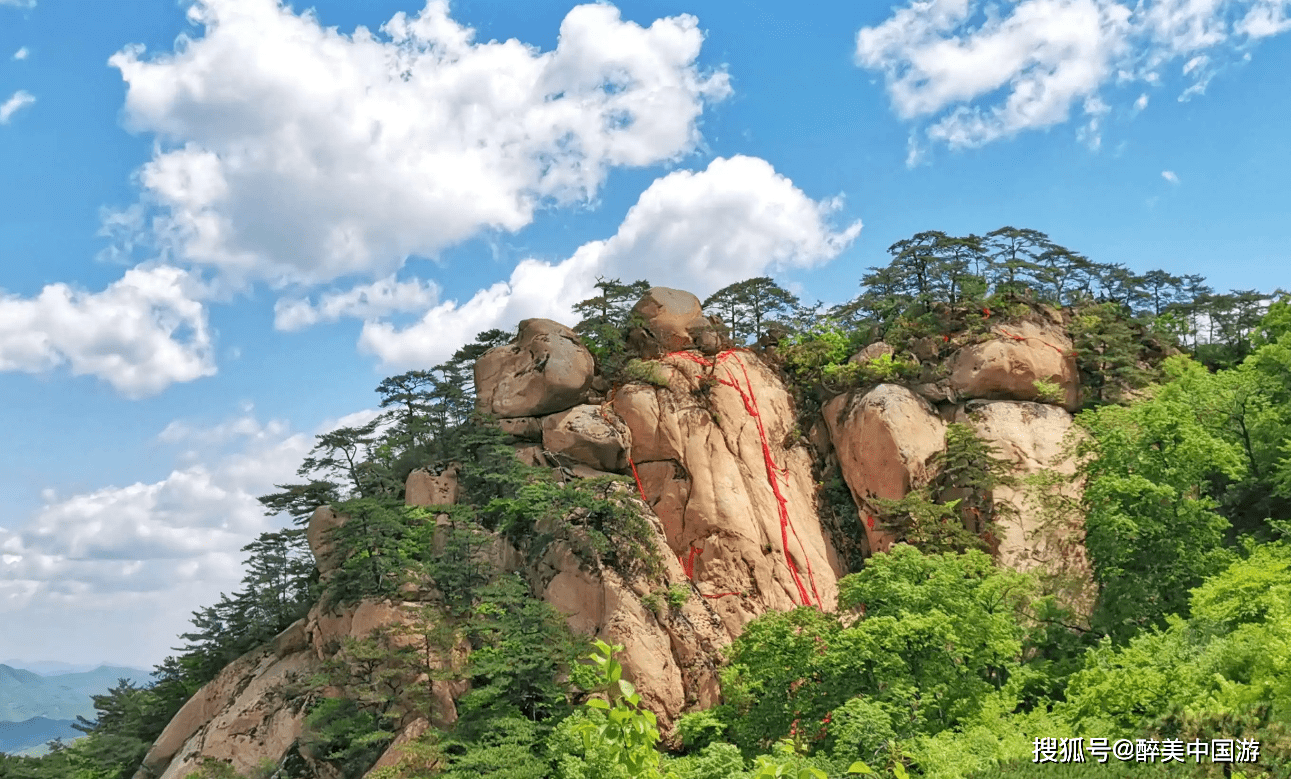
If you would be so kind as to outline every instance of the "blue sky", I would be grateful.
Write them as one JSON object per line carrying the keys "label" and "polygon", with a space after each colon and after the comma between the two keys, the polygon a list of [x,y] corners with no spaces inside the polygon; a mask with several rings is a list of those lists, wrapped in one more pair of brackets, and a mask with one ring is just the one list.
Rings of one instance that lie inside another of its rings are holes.
{"label": "blue sky", "polygon": [[370,416],[381,377],[438,362],[477,332],[534,315],[566,320],[598,273],[686,288],[703,296],[732,281],[770,273],[809,300],[844,301],[890,243],[925,229],[981,233],[1005,225],[1034,228],[1098,261],[1205,275],[1217,289],[1291,287],[1291,94],[1291,0],[1005,0],[922,0],[910,3],[740,3],[694,0],[590,6],[545,2],[375,0],[280,7],[272,0],[143,0],[114,4],[0,0],[0,412],[7,440],[0,462],[0,657],[150,665],[166,656],[193,611],[237,586],[241,545],[282,521],[262,516],[254,497],[289,479],[318,431]]}

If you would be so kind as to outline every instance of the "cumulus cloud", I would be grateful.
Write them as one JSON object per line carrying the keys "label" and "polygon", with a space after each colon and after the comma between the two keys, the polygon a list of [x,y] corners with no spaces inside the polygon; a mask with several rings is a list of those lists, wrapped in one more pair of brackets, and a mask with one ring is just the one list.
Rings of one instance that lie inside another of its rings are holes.
{"label": "cumulus cloud", "polygon": [[33,95],[24,90],[18,90],[9,98],[4,103],[0,104],[0,124],[8,124],[12,117],[20,110],[35,103],[36,99]]}
{"label": "cumulus cloud", "polygon": [[[1181,75],[1190,82],[1180,100],[1201,93],[1230,54],[1261,38],[1291,30],[1290,0],[1146,0],[1133,4],[1111,0],[1019,0],[998,4],[976,0],[912,0],[880,24],[858,30],[855,57],[859,66],[883,73],[894,110],[901,118],[924,124],[921,133],[952,148],[976,147],[1020,133],[1068,122],[1077,110],[1086,116],[1077,134],[1095,148],[1104,91],[1130,82],[1159,83],[1165,67],[1178,61]],[[1146,107],[1146,94],[1135,103],[1137,110]]]}
{"label": "cumulus cloud", "polygon": [[1180,183],[1179,177],[1172,171],[1166,170],[1161,173],[1162,178],[1171,184],[1176,185]]}
{"label": "cumulus cloud", "polygon": [[20,48],[12,55],[12,60],[19,61],[27,59],[30,53],[28,48],[24,46]]}
{"label": "cumulus cloud", "polygon": [[275,329],[297,331],[321,322],[335,321],[344,317],[369,320],[400,312],[424,311],[438,301],[439,288],[436,284],[415,279],[397,281],[393,276],[365,285],[359,285],[343,291],[330,291],[322,294],[317,303],[304,299],[281,299],[275,305]]}
{"label": "cumulus cloud", "polygon": [[194,296],[194,286],[186,271],[166,266],[131,269],[101,292],[89,293],[58,283],[45,286],[35,297],[25,298],[0,291],[0,371],[45,372],[66,364],[74,375],[95,375],[129,398],[149,396],[176,382],[184,382],[215,373],[206,309]]}
{"label": "cumulus cloud", "polygon": [[299,14],[273,0],[196,0],[188,14],[202,34],[181,40],[173,52],[148,57],[137,45],[109,58],[128,85],[124,116],[131,129],[157,134],[161,145],[137,176],[153,218],[141,222],[172,260],[217,268],[225,275],[274,283],[323,283],[356,273],[378,279],[396,271],[409,254],[429,256],[485,229],[514,231],[530,223],[537,208],[593,199],[612,166],[642,166],[676,159],[698,148],[701,111],[731,92],[726,74],[702,71],[696,64],[703,40],[696,18],[684,15],[657,20],[646,28],[624,19],[610,4],[575,6],[563,20],[556,49],[544,52],[516,40],[476,42],[475,31],[452,20],[446,0],[432,0],[414,17],[399,12],[375,33],[360,27],[350,34],[323,27],[311,11]]}
{"label": "cumulus cloud", "polygon": [[731,282],[773,271],[816,266],[831,260],[852,243],[862,228],[859,220],[838,228],[831,225],[831,216],[843,206],[840,197],[814,201],[762,159],[744,156],[714,159],[704,171],[676,171],[655,181],[630,209],[614,237],[581,245],[569,258],[557,264],[528,259],[517,266],[509,279],[481,291],[464,303],[449,301],[434,306],[415,324],[401,329],[387,322],[366,321],[360,337],[360,348],[379,357],[387,365],[405,367],[436,364],[479,332],[494,327],[508,327],[524,317],[545,317],[567,322],[573,321],[572,304],[591,295],[596,275],[632,280],[648,274],[651,283],[688,289],[702,297]]}
{"label": "cumulus cloud", "polygon": [[[22,527],[0,528],[0,614],[33,627],[11,637],[23,643],[1,652],[41,646],[61,653],[58,636],[69,612],[77,612],[76,627],[82,630],[100,614],[110,615],[95,643],[120,649],[117,654],[138,661],[140,651],[148,651],[158,661],[187,625],[189,612],[236,588],[242,575],[240,548],[260,533],[283,526],[286,520],[266,517],[256,498],[295,478],[295,470],[314,443],[313,436],[293,431],[285,421],[260,422],[249,405],[234,417],[207,427],[176,419],[157,438],[164,443],[193,447],[182,458],[199,460],[176,468],[161,481],[103,488],[64,497],[46,489],[43,506]],[[317,434],[342,426],[363,424],[377,416],[378,409],[365,409],[318,426]],[[136,642],[144,636],[120,629],[126,616],[150,625],[142,650]],[[38,614],[59,613],[58,626],[34,620]]]}

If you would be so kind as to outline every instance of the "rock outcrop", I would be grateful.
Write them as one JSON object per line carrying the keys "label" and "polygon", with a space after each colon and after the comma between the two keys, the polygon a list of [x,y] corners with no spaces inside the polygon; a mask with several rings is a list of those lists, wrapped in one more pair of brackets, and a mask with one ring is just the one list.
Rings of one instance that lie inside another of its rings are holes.
{"label": "rock outcrop", "polygon": [[715,354],[721,345],[721,339],[712,321],[704,315],[699,299],[691,293],[664,287],[650,288],[632,310],[630,320],[639,323],[638,332],[631,333],[630,339],[645,356],[657,356],[669,352],[691,348],[697,348],[709,354]]}
{"label": "rock outcrop", "polygon": [[542,424],[542,440],[544,448],[549,452],[600,471],[615,472],[626,470],[628,466],[628,451],[631,444],[630,435],[626,427],[620,424],[616,426],[601,412],[601,407],[593,405],[580,405],[569,410],[546,417]]}
{"label": "rock outcrop", "polygon": [[[1083,546],[1083,527],[1078,513],[1068,512],[1046,517],[1039,504],[1036,488],[1028,488],[1024,481],[1027,476],[1047,472],[1073,476],[1077,465],[1064,446],[1081,433],[1070,413],[1054,405],[1014,401],[975,402],[958,407],[955,411],[955,421],[971,425],[980,437],[996,448],[1000,456],[1013,464],[1018,485],[997,487],[993,492],[993,499],[1012,508],[998,519],[998,557],[1002,564],[1020,571],[1038,570],[1057,579],[1068,603],[1085,613],[1093,599],[1091,571]],[[1063,486],[1060,496],[1073,506],[1079,501],[1082,488],[1078,481]]]}
{"label": "rock outcrop", "polygon": [[[650,570],[617,570],[597,562],[577,521],[541,518],[530,540],[495,537],[478,552],[485,564],[522,576],[532,592],[563,614],[572,630],[626,646],[618,660],[666,731],[685,711],[718,703],[721,650],[760,614],[810,604],[833,610],[844,567],[817,510],[818,466],[838,466],[858,507],[872,554],[889,550],[897,535],[875,522],[874,499],[899,499],[932,478],[932,458],[944,449],[947,422],[966,422],[1017,466],[1018,476],[1047,471],[1074,474],[1074,463],[1057,456],[1068,431],[1079,396],[1075,361],[1057,318],[994,327],[995,339],[962,347],[940,371],[927,364],[915,390],[888,383],[827,401],[820,420],[803,436],[790,393],[775,371],[750,350],[723,350],[722,335],[693,294],[656,286],[633,308],[629,345],[657,368],[658,381],[611,387],[574,331],[545,319],[524,320],[513,343],[487,351],[475,365],[478,410],[494,415],[523,463],[555,469],[561,481],[619,472],[637,479],[586,482],[643,519],[631,541],[658,549],[663,564]],[[267,646],[237,659],[186,703],[153,746],[137,779],[182,779],[209,756],[246,772],[265,759],[281,762],[294,755],[322,778],[329,767],[301,747],[304,718],[303,682],[339,655],[344,641],[399,625],[441,594],[428,579],[405,584],[396,600],[368,600],[339,609],[318,605]],[[1021,486],[997,488],[991,498],[1015,510],[1000,520],[998,559],[1007,566],[1068,577],[1072,602],[1091,595],[1079,521],[1042,522],[1033,495]],[[464,640],[430,661],[433,712],[401,710],[400,734],[377,765],[393,765],[404,746],[432,727],[446,727],[456,719],[455,703],[470,687],[460,676],[471,649]],[[456,469],[414,470],[404,486],[408,506],[446,505],[458,501]],[[325,584],[342,563],[330,535],[347,520],[326,507],[311,516],[306,536]],[[905,346],[924,362],[953,347],[939,336]],[[443,551],[455,513],[436,514],[433,549]],[[877,342],[851,358],[861,363],[895,353],[891,346]],[[683,603],[659,597],[663,591],[691,593]],[[1058,394],[1040,392],[1037,382],[1058,385]]]}
{"label": "rock outcrop", "polygon": [[265,759],[278,761],[297,740],[302,730],[305,714],[302,708],[276,699],[283,689],[302,680],[318,670],[317,660],[304,641],[304,620],[289,627],[272,645],[245,655],[226,666],[216,678],[201,688],[175,715],[148,752],[134,779],[184,779],[199,768],[203,758],[209,758],[229,762],[236,771],[247,773]]}
{"label": "rock outcrop", "polygon": [[[203,686],[176,714],[149,751],[134,779],[185,779],[208,758],[228,763],[236,771],[248,775],[265,760],[278,763],[299,746],[304,729],[307,698],[302,692],[311,678],[325,669],[325,662],[334,657],[346,638],[364,638],[381,629],[407,622],[421,603],[366,600],[335,611],[318,605],[265,647],[246,654],[229,664],[210,682]],[[431,685],[431,695],[436,717],[427,723],[446,728],[456,719],[454,700],[469,689],[465,682],[422,678],[416,682]],[[460,669],[470,647],[461,642],[446,658],[430,658],[428,664],[434,671]],[[306,752],[296,752],[310,767],[313,776],[326,776],[328,767]],[[408,725],[414,724],[419,716],[409,708],[403,712]]]}
{"label": "rock outcrop", "polygon": [[903,386],[882,383],[860,397],[851,394],[835,397],[821,410],[829,429],[842,473],[865,524],[865,531],[871,552],[886,552],[898,538],[892,531],[877,525],[872,498],[899,499],[931,478],[930,459],[945,448],[945,424],[929,402]]}
{"label": "rock outcrop", "polygon": [[[959,398],[998,399],[1055,402],[1072,411],[1080,406],[1079,375],[1071,341],[1057,325],[1022,322],[993,326],[992,331],[998,338],[965,347],[954,355],[949,364],[949,386]],[[1043,398],[1036,382],[1042,382],[1058,385],[1058,397]]]}
{"label": "rock outcrop", "polygon": [[457,467],[451,467],[436,475],[424,469],[418,469],[410,472],[405,485],[405,501],[407,505],[416,506],[449,505],[457,502],[458,492]]}
{"label": "rock outcrop", "polygon": [[[750,352],[726,352],[713,362],[689,353],[666,356],[659,364],[669,379],[667,388],[636,384],[620,387],[610,406],[631,430],[633,455],[645,495],[660,520],[669,548],[680,557],[701,592],[712,597],[729,635],[735,636],[750,619],[770,609],[784,610],[807,602],[833,608],[842,569],[832,544],[819,522],[809,451],[790,435],[796,422],[789,394],[776,376]],[[783,442],[792,438],[794,446],[786,450]]]}
{"label": "rock outcrop", "polygon": [[656,714],[662,726],[668,729],[680,714],[691,708],[712,706],[718,702],[720,649],[733,638],[719,617],[715,603],[694,591],[681,607],[662,606],[652,611],[642,600],[653,591],[692,587],[680,562],[668,554],[662,527],[652,516],[653,541],[664,554],[664,571],[658,579],[640,576],[627,577],[611,568],[594,569],[582,564],[568,542],[561,539],[550,545],[539,562],[527,570],[531,588],[563,615],[573,631],[625,646],[617,658],[623,666],[625,677],[634,681],[647,706]]}
{"label": "rock outcrop", "polygon": [[513,343],[489,350],[475,364],[476,406],[479,410],[501,418],[540,416],[568,409],[584,401],[593,381],[594,359],[575,332],[564,325],[545,319],[528,319],[520,323],[518,336]]}

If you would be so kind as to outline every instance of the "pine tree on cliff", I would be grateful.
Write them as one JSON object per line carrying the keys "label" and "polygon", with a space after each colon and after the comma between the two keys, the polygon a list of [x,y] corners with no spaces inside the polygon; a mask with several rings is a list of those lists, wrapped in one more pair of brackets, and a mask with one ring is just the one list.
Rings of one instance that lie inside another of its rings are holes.
{"label": "pine tree on cliff", "polygon": [[639,280],[625,285],[619,278],[607,279],[598,276],[594,286],[599,294],[575,304],[573,309],[582,319],[573,329],[582,336],[588,348],[601,363],[624,351],[625,342],[623,333],[631,308],[650,288],[649,281]]}
{"label": "pine tree on cliff", "polygon": [[934,299],[943,299],[948,296],[949,279],[951,275],[943,264],[940,249],[948,239],[945,233],[938,231],[925,231],[895,243],[886,250],[893,258],[889,266],[894,275],[901,293],[928,307]]}
{"label": "pine tree on cliff", "polygon": [[1053,245],[1038,256],[1036,262],[1038,268],[1034,274],[1042,296],[1060,307],[1074,303],[1082,288],[1087,289],[1094,270],[1093,263],[1082,255],[1064,247]]}
{"label": "pine tree on cliff", "polygon": [[994,276],[992,280],[996,291],[1016,294],[1030,284],[1040,284],[1037,275],[1044,269],[1038,259],[1055,246],[1046,234],[1033,229],[1022,229],[1006,226],[988,233],[986,237],[986,248],[991,257]]}
{"label": "pine tree on cliff", "polygon": [[728,285],[709,296],[703,303],[704,310],[713,310],[728,328],[732,339],[740,343],[761,335],[764,324],[776,316],[785,317],[798,308],[799,302],[797,297],[779,285],[771,277],[757,277]]}

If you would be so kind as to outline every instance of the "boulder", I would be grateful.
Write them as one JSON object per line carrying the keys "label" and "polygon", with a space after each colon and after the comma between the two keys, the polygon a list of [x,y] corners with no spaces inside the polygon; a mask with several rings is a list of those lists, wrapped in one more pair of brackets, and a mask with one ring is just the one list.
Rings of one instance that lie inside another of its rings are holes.
{"label": "boulder", "polygon": [[[994,339],[962,348],[950,359],[948,384],[959,398],[968,398],[1052,402],[1073,411],[1080,406],[1079,375],[1071,341],[1058,325],[1022,321],[993,327]],[[1050,400],[1041,397],[1036,385],[1038,381],[1056,384],[1059,389],[1058,396]]]}
{"label": "boulder", "polygon": [[877,525],[872,498],[899,499],[931,479],[930,459],[945,446],[945,423],[926,400],[901,385],[880,384],[858,398],[855,394],[837,396],[827,403],[821,412],[828,426],[843,476],[863,518],[870,549],[874,552],[886,552],[897,539],[896,534]]}
{"label": "boulder", "polygon": [[572,462],[582,464],[601,471],[619,471],[627,469],[628,449],[630,445],[630,434],[625,426],[612,424],[599,406],[581,405],[572,409],[545,417],[542,426],[542,439],[544,448],[548,451],[568,458]]}
{"label": "boulder", "polygon": [[664,287],[652,287],[635,305],[631,312],[630,321],[636,321],[643,332],[643,343],[635,344],[640,351],[656,355],[685,349],[703,347],[706,351],[715,352],[720,348],[721,340],[714,325],[703,313],[699,299],[691,293]]}
{"label": "boulder", "polygon": [[884,342],[881,341],[870,344],[851,356],[847,362],[852,363],[863,364],[883,356],[891,356],[895,354],[894,348]]}
{"label": "boulder", "polygon": [[[401,760],[405,761],[413,757],[404,750],[408,743],[419,739],[430,727],[430,722],[424,718],[418,718],[406,726],[398,735],[378,760],[364,775],[364,779],[378,775],[382,769],[396,766]],[[440,768],[439,760],[432,757],[426,757],[419,760],[417,765],[406,767],[435,772]]]}
{"label": "boulder", "polygon": [[409,506],[451,505],[457,503],[459,490],[457,467],[453,466],[436,476],[424,469],[418,469],[411,472],[407,479],[405,489],[405,503]]}
{"label": "boulder", "polygon": [[480,357],[474,367],[477,409],[500,418],[511,418],[541,416],[568,409],[584,401],[592,384],[595,361],[574,330],[547,319],[528,319],[520,323],[518,336],[511,344],[493,348]]}
{"label": "boulder", "polygon": [[542,418],[536,417],[519,417],[515,418],[498,419],[498,424],[504,433],[522,441],[539,442],[542,438]]}
{"label": "boulder", "polygon": [[311,516],[306,529],[306,538],[321,576],[328,577],[339,567],[342,561],[338,557],[334,543],[331,538],[332,532],[344,524],[347,518],[338,514],[328,506],[319,506]]}

